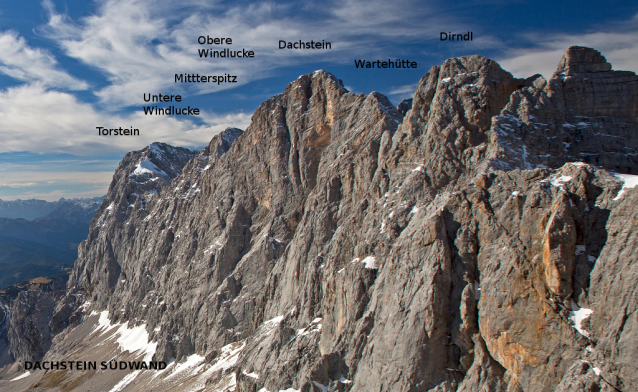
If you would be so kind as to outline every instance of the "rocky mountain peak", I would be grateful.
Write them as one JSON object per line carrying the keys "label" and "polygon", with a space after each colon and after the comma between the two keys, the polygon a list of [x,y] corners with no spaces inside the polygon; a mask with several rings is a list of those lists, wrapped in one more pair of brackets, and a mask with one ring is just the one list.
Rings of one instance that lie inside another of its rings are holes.
{"label": "rocky mountain peak", "polygon": [[164,143],[155,142],[150,145],[141,151],[133,170],[128,173],[131,180],[141,185],[150,182],[159,181],[163,183],[169,183],[180,174],[183,167],[197,152],[191,150],[179,147],[174,147]]}
{"label": "rocky mountain peak", "polygon": [[[550,81],[550,87],[547,91],[558,99],[564,99],[566,122],[575,121],[579,118],[596,117],[609,117],[626,118],[622,121],[634,121],[627,118],[635,118],[638,114],[638,77],[635,73],[627,71],[611,71],[612,67],[598,51],[590,48],[573,46],[568,49],[559,63],[557,70]],[[563,92],[556,92],[559,88]]]}
{"label": "rocky mountain peak", "polygon": [[611,70],[612,68],[611,64],[607,62],[604,56],[602,56],[600,52],[592,48],[577,46],[570,46],[562,57],[557,68],[556,73],[563,73],[568,76],[571,76],[578,73],[583,73],[606,72]]}
{"label": "rocky mountain peak", "polygon": [[470,55],[446,60],[441,66],[434,66],[421,79],[417,85],[411,108],[406,114],[401,125],[393,138],[392,150],[388,154],[387,165],[401,167],[403,162],[420,162],[427,182],[434,188],[440,188],[455,183],[459,177],[469,173],[480,166],[487,147],[492,119],[508,104],[511,94],[525,84],[524,80],[515,78],[494,61],[479,55]]}

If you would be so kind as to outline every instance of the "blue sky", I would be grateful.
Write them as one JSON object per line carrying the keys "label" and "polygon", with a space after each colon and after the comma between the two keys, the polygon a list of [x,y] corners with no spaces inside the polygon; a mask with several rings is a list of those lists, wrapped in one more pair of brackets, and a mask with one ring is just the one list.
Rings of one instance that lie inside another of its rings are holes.
{"label": "blue sky", "polygon": [[[602,51],[614,68],[638,72],[638,1],[506,1],[492,0],[460,1],[390,1],[384,0],[294,1],[98,0],[25,0],[20,2],[6,1],[0,7],[0,199],[37,198],[48,200],[104,195],[121,156],[156,141],[200,149],[217,133],[230,126],[245,128],[260,102],[283,91],[286,85],[301,75],[321,68],[333,73],[354,93],[382,92],[396,104],[412,95],[417,80],[432,67],[448,58],[477,53],[494,59],[519,78],[541,73],[549,79],[564,50],[571,45],[587,45]],[[182,94],[182,104],[200,108],[201,116],[144,116],[143,94]],[[198,36],[232,37],[231,50],[254,50],[254,59],[201,60],[198,55]],[[236,74],[238,83],[226,85],[174,83],[175,73]],[[387,70],[355,69],[354,59],[381,60],[390,58],[417,61],[417,69]],[[278,50],[278,40],[296,41],[321,40],[332,42],[331,50]],[[140,128],[139,137],[99,137],[95,127],[130,127]],[[473,42],[441,42],[440,32],[473,32]]]}

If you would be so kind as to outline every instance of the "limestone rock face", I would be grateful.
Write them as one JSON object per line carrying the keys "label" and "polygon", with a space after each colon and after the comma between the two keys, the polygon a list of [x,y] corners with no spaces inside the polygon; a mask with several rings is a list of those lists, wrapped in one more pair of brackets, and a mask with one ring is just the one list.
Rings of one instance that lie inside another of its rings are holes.
{"label": "limestone rock face", "polygon": [[633,72],[623,71],[611,71],[611,66],[599,52],[590,48],[572,47],[566,52],[558,66],[555,75],[562,80],[565,100],[565,108],[568,116],[581,117],[636,117],[638,113],[638,78]]}
{"label": "limestone rock face", "polygon": [[539,75],[527,80],[524,87],[513,93],[508,104],[500,115],[492,118],[491,138],[492,142],[488,155],[492,157],[491,166],[502,169],[546,167],[555,167],[567,162],[580,161],[622,173],[638,174],[638,77],[633,72],[621,71],[611,71],[611,67],[600,53],[590,48],[572,47],[567,50],[552,78],[547,82]]}
{"label": "limestone rock face", "polygon": [[[88,292],[95,292],[102,300],[109,297],[114,291],[121,273],[121,265],[113,249],[113,236],[118,236],[113,227],[117,222],[124,221],[134,207],[145,210],[147,201],[158,195],[159,191],[181,173],[183,167],[195,156],[196,152],[182,148],[174,147],[161,143],[155,143],[143,150],[132,152],[125,156],[116,171],[106,197],[92,220],[88,237],[78,248],[78,262],[82,265],[73,271],[69,283],[72,288],[79,287]],[[132,233],[137,229],[133,226],[126,225],[127,232]]]}
{"label": "limestone rock face", "polygon": [[50,321],[56,302],[65,292],[65,281],[62,277],[54,280],[37,278],[32,281],[24,282],[24,290],[18,292],[17,297],[10,301],[10,308],[3,306],[3,310],[8,312],[5,316],[4,325],[0,331],[0,336],[6,335],[11,353],[16,362],[33,361],[41,359],[50,348],[54,334],[51,330]]}
{"label": "limestone rock face", "polygon": [[[257,109],[247,130],[228,129],[198,153],[156,144],[125,157],[83,243],[66,294],[52,313],[54,341],[48,357],[60,356],[84,327],[81,316],[107,309],[110,321],[144,326],[150,340],[157,342],[154,359],[182,361],[206,358],[200,372],[210,390],[226,388],[234,381],[237,391],[507,391],[632,390],[638,388],[636,294],[637,216],[638,190],[627,186],[638,171],[634,73],[614,71],[594,49],[571,47],[552,78],[516,79],[493,61],[480,56],[459,57],[432,68],[418,83],[411,105],[394,106],[383,94],[351,95],[337,78],[322,70],[300,77]],[[151,381],[139,381],[124,390],[162,389]],[[219,370],[229,351],[237,352],[231,365]]]}
{"label": "limestone rock face", "polygon": [[600,53],[592,48],[573,46],[568,49],[563,56],[558,64],[557,73],[563,73],[568,76],[573,76],[580,73],[587,73],[611,71],[612,67]]}

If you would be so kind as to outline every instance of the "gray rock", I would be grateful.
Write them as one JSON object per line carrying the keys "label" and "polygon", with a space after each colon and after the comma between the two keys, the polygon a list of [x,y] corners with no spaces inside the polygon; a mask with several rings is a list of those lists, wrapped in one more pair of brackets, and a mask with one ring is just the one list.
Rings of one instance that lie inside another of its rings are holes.
{"label": "gray rock", "polygon": [[30,281],[21,283],[25,286],[23,291],[18,292],[17,297],[10,301],[10,309],[9,314],[5,316],[5,326],[0,334],[4,334],[6,329],[6,335],[12,356],[18,364],[27,361],[35,361],[41,359],[50,348],[53,336],[49,323],[57,300],[64,295],[66,279],[60,278],[55,279],[37,278]]}

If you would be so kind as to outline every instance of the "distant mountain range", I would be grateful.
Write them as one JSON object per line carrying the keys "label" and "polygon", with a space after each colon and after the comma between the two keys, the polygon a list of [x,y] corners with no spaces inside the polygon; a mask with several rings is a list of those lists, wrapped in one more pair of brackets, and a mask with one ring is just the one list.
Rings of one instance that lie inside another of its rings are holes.
{"label": "distant mountain range", "polygon": [[8,218],[15,219],[20,218],[29,220],[33,220],[39,218],[44,217],[50,214],[54,214],[58,215],[74,211],[95,211],[105,196],[101,196],[103,197],[66,199],[62,198],[58,201],[50,202],[43,200],[34,199],[5,201],[0,199],[0,218]]}
{"label": "distant mountain range", "polygon": [[0,201],[0,288],[21,281],[41,276],[55,277],[65,275],[77,257],[77,249],[80,242],[87,237],[90,220],[102,202],[103,196],[89,199],[61,199],[55,202],[34,199],[30,200]]}

